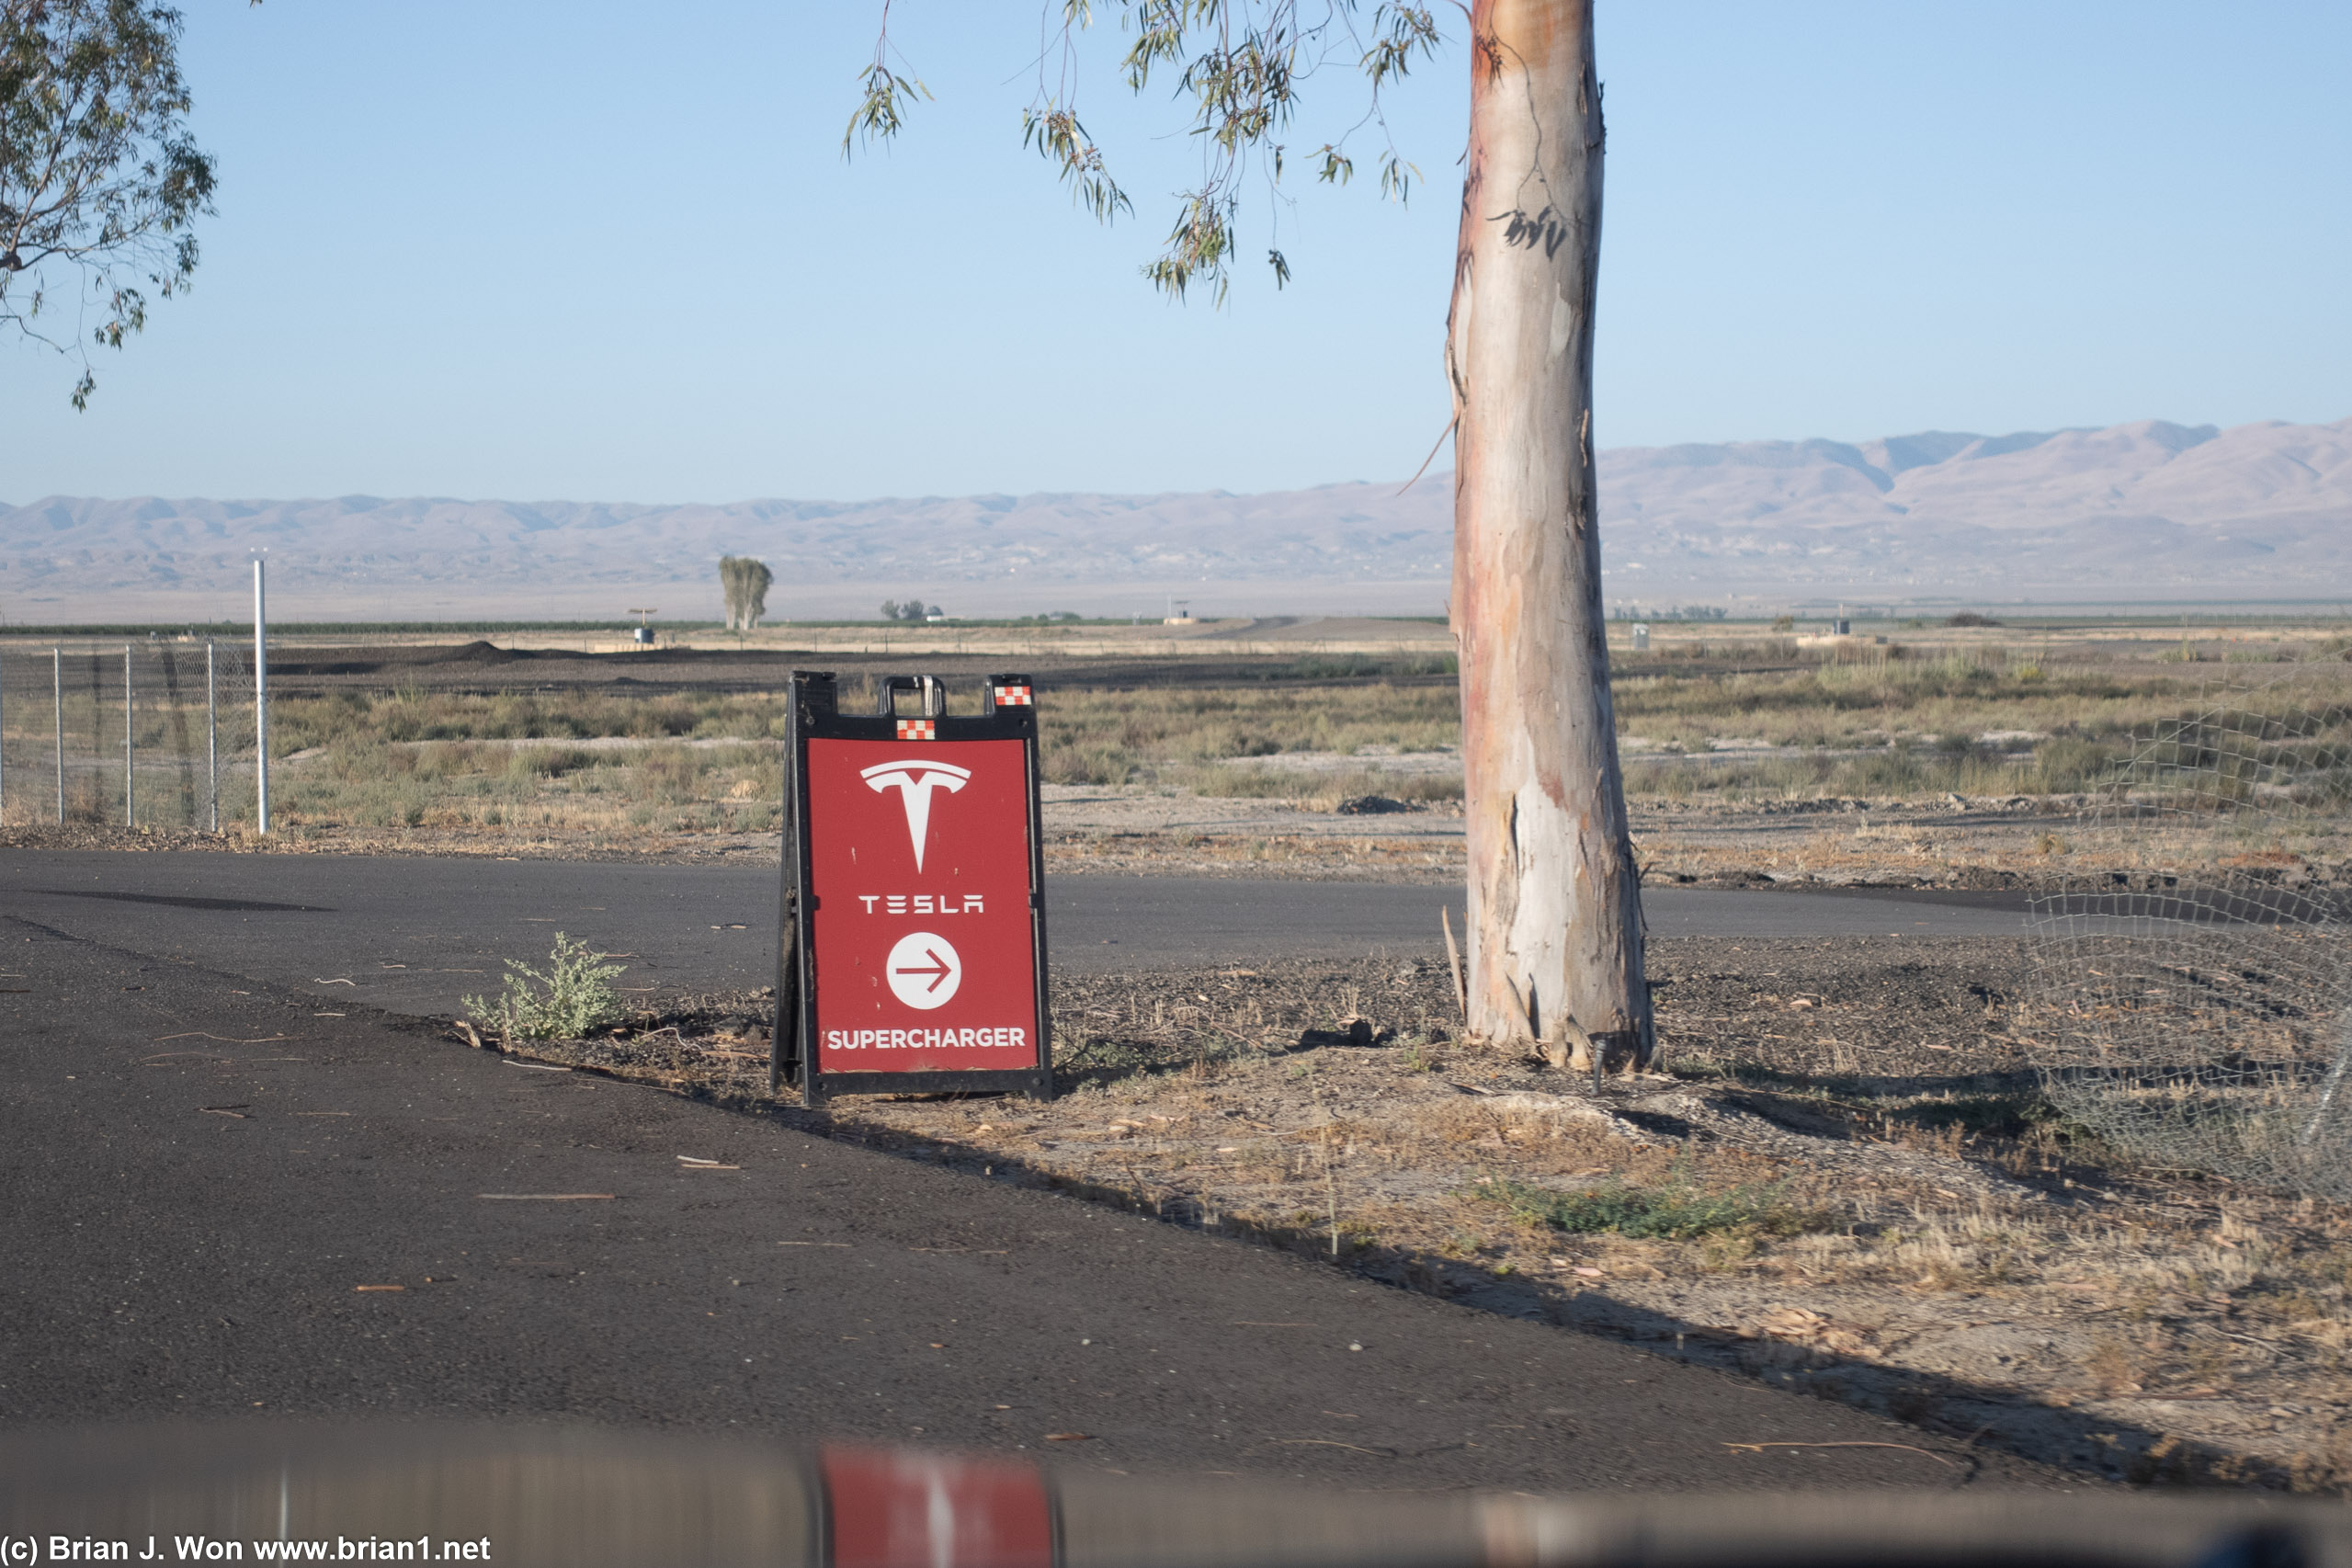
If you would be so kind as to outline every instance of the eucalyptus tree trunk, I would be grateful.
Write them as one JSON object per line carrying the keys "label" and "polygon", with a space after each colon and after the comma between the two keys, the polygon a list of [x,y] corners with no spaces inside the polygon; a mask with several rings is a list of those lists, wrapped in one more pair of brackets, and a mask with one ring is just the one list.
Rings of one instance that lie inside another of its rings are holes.
{"label": "eucalyptus tree trunk", "polygon": [[1615,739],[1602,603],[1591,406],[1593,329],[1602,199],[1603,119],[1594,62],[1591,0],[1474,0],[1471,118],[1447,360],[1457,415],[1456,536],[1450,617],[1460,647],[1468,817],[1471,1030],[1495,1040],[1539,1042],[1554,1064],[1622,1072],[1648,1064],[1655,1041],[1643,958],[1644,925]]}

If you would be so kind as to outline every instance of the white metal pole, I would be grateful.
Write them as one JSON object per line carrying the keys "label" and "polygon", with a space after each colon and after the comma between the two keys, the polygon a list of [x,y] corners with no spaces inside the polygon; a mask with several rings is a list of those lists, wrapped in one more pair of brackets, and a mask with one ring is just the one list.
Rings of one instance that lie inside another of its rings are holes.
{"label": "white metal pole", "polygon": [[5,824],[5,661],[0,661],[0,824]]}
{"label": "white metal pole", "polygon": [[61,826],[65,819],[65,766],[62,741],[62,651],[53,643],[52,650],[53,715],[56,778],[56,820]]}
{"label": "white metal pole", "polygon": [[256,719],[257,763],[257,833],[266,836],[269,831],[269,776],[267,728],[267,657],[265,561],[256,557],[254,565]]}
{"label": "white metal pole", "polygon": [[124,755],[125,769],[126,826],[135,828],[135,788],[133,723],[134,708],[132,647],[127,643],[124,648],[125,705]]}
{"label": "white metal pole", "polygon": [[215,642],[208,638],[207,646],[208,764],[210,814],[210,831],[216,835],[220,832],[217,732],[217,701]]}

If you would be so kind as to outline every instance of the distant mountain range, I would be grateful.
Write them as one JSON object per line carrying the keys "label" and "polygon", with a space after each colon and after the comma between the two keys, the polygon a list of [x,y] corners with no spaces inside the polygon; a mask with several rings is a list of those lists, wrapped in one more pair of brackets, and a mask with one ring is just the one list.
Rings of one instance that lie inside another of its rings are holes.
{"label": "distant mountain range", "polygon": [[[770,610],[779,617],[869,613],[881,598],[918,596],[967,614],[1153,611],[1175,596],[1204,614],[1278,610],[1428,614],[1441,609],[1450,554],[1450,477],[1440,473],[1408,487],[1358,483],[1271,494],[1026,494],[841,503],[773,500],[676,506],[344,497],[303,502],[47,498],[0,510],[0,612],[9,622],[205,618],[236,615],[255,550],[268,550],[278,611],[289,617],[383,619],[612,615],[648,603],[675,617],[716,614],[715,559],[727,552],[759,555],[776,573]],[[1611,602],[1744,599],[1767,605],[1822,597],[2131,599],[2311,597],[2352,593],[2352,418],[2334,424],[2186,427],[2163,422],[1992,437],[1934,431],[1853,445],[1820,439],[1610,449],[1601,455],[1602,523]]]}
{"label": "distant mountain range", "polygon": [[2306,597],[2352,588],[2352,419],[2321,426],[2268,422],[2222,429],[2157,422],[1994,437],[1934,431],[1854,446],[1824,440],[1620,449],[1602,455],[1602,518],[1612,596],[1704,584],[1721,591],[1836,590],[1892,596]]}

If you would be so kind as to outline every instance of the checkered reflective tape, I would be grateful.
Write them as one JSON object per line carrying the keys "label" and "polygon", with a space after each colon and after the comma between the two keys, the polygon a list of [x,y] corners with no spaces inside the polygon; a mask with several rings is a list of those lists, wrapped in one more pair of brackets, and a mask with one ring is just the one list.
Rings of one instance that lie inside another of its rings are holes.
{"label": "checkered reflective tape", "polygon": [[927,719],[901,719],[896,722],[897,738],[901,740],[934,740],[937,738],[935,722]]}
{"label": "checkered reflective tape", "polygon": [[1016,706],[1035,706],[1031,687],[1025,685],[1014,686],[999,686],[993,688],[995,704],[1000,707]]}

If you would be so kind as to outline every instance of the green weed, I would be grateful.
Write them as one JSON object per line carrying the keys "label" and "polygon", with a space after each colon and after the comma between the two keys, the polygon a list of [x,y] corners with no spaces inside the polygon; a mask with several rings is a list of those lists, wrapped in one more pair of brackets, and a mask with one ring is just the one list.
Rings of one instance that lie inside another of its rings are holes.
{"label": "green weed", "polygon": [[624,1017],[624,1006],[608,983],[627,967],[601,961],[607,957],[559,932],[545,973],[509,959],[503,993],[494,1005],[479,996],[463,996],[461,1003],[472,1019],[505,1041],[579,1039]]}

